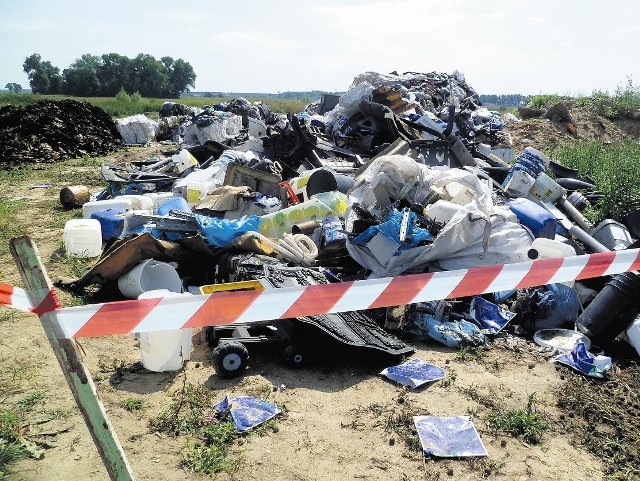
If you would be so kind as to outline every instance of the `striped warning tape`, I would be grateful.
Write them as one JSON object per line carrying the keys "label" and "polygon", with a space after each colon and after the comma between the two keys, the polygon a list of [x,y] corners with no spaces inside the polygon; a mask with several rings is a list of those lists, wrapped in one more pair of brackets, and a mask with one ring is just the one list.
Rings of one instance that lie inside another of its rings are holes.
{"label": "striped warning tape", "polygon": [[28,312],[33,312],[34,307],[28,297],[27,292],[23,289],[8,284],[0,283],[0,305],[4,305],[12,307],[16,309]]}
{"label": "striped warning tape", "polygon": [[[524,288],[616,274],[640,269],[640,249],[632,249],[554,259],[549,259],[440,272],[408,275],[386,278],[339,283],[263,290],[222,292],[205,295],[189,295],[150,299],[123,301],[52,309],[64,337],[73,338],[158,331],[163,330],[229,324],[371,309],[435,300],[469,296],[507,290]],[[49,311],[39,308],[38,314]]]}

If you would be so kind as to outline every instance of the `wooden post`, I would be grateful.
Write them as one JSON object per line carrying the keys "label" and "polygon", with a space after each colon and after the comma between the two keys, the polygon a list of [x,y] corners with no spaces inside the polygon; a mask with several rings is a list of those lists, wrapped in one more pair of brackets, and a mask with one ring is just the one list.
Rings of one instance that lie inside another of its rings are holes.
{"label": "wooden post", "polygon": [[[74,339],[62,339],[60,327],[52,312],[39,312],[39,318],[66,379],[108,473],[112,481],[135,481],[135,477],[106,413],[104,406],[98,397],[91,375],[84,365]],[[36,246],[27,235],[11,239],[10,244],[11,253],[18,268],[30,300],[34,306],[42,306],[42,310],[46,311],[45,306],[55,306],[55,298],[52,299],[53,286],[47,274]]]}

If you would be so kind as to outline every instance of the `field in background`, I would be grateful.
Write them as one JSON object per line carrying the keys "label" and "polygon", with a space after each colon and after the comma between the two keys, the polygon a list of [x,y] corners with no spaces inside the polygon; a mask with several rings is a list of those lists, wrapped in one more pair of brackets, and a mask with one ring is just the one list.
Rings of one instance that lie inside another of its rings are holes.
{"label": "field in background", "polygon": [[[42,100],[54,100],[71,99],[88,102],[102,109],[110,115],[117,118],[140,114],[146,114],[152,118],[157,118],[159,110],[165,101],[180,103],[193,107],[211,106],[216,104],[230,101],[238,97],[200,97],[190,96],[177,99],[166,99],[144,98],[137,95],[120,94],[115,97],[75,97],[60,95],[16,94],[0,93],[0,107],[8,105],[24,106]],[[306,105],[313,101],[308,98],[282,99],[270,97],[261,98],[257,97],[246,98],[251,102],[264,101],[272,111],[283,113],[296,113],[302,111]]]}

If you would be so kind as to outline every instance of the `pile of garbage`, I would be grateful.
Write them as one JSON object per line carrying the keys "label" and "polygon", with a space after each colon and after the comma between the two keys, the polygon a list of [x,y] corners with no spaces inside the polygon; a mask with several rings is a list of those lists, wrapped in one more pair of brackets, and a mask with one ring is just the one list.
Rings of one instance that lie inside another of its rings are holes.
{"label": "pile of garbage", "polygon": [[[515,155],[504,130],[505,119],[481,106],[476,94],[457,71],[454,75],[409,73],[403,75],[366,73],[356,78],[349,91],[337,98],[325,97],[297,115],[281,116],[243,100],[184,115],[184,108],[162,107],[176,122],[179,148],[163,157],[117,165],[103,164],[101,171],[107,187],[89,199],[76,199],[84,218],[70,221],[63,236],[68,255],[102,255],[92,270],[67,285],[77,288],[117,282],[122,296],[134,299],[154,289],[196,293],[303,286],[489,266],[630,248],[638,235],[633,227],[608,219],[594,227],[581,212],[598,199],[597,186],[530,146]],[[540,345],[570,351],[574,346],[606,348],[620,332],[634,324],[630,314],[638,314],[633,299],[640,285],[637,273],[624,273],[599,286],[570,281],[526,289],[515,289],[460,299],[416,304],[391,312],[375,310],[299,318],[272,326],[289,345],[288,359],[302,359],[292,338],[304,338],[305,329],[320,330],[342,344],[398,355],[413,351],[403,339],[429,339],[455,348],[484,345],[507,330],[532,335]],[[222,349],[215,369],[234,374],[222,360],[229,348]],[[210,329],[206,335],[213,346],[221,338]],[[246,330],[232,338],[254,337]],[[233,354],[243,359],[246,352],[239,348]],[[65,196],[65,208],[75,204]],[[192,127],[199,135],[187,134]]]}
{"label": "pile of garbage", "polygon": [[108,154],[116,149],[120,142],[120,137],[110,116],[101,109],[88,103],[69,99],[58,101],[43,100],[26,106],[7,106],[0,108],[0,149],[3,153],[0,168],[9,168],[27,163],[40,162],[53,162],[61,160],[82,157],[83,155],[96,156]]}

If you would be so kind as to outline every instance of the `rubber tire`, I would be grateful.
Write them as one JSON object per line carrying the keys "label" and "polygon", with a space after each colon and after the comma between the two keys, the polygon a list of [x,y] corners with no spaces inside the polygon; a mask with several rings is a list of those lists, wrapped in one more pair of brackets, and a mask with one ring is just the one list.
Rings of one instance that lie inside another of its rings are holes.
{"label": "rubber tire", "polygon": [[201,329],[201,336],[203,341],[210,349],[214,349],[217,344],[215,329],[213,326],[206,326]]}
{"label": "rubber tire", "polygon": [[213,351],[213,356],[212,360],[215,370],[221,378],[230,378],[235,377],[243,373],[247,367],[249,356],[248,350],[243,343],[235,342],[228,342],[218,345]]}
{"label": "rubber tire", "polygon": [[304,356],[300,349],[295,344],[288,344],[284,350],[283,355],[284,360],[288,366],[295,368],[300,367],[304,362]]}

